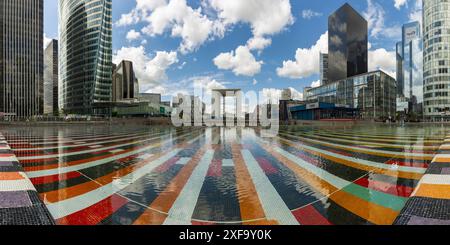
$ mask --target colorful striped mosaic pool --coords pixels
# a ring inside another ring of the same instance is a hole
[[[81,128],[24,128],[4,129],[3,134],[53,217],[58,224],[169,224],[233,224],[256,225],[264,224],[309,225],[354,224],[392,224],[421,179],[444,139],[445,130],[439,127],[421,128],[404,128],[384,126],[374,126],[339,128],[313,127],[294,127],[282,128],[276,138],[262,138],[260,129],[248,128],[184,128],[125,126],[99,127],[92,126]]]

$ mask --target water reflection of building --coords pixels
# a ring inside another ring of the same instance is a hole
[[[331,103],[339,106],[358,109],[361,119],[374,119],[394,117],[396,109],[396,80],[382,71],[376,71],[344,79],[331,83],[330,84],[307,90],[305,95],[307,103],[316,103],[320,102]]]
[[[403,25],[402,29],[402,41],[397,44],[397,98],[397,112],[416,113],[421,113],[421,111],[416,111],[417,107],[417,104],[422,102],[423,98],[423,46],[420,23],[418,22],[414,22]]]

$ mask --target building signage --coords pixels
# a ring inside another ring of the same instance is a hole
[[[319,103],[318,102],[316,103],[311,103],[306,105],[306,109],[308,110],[311,109],[315,109],[319,108]]]

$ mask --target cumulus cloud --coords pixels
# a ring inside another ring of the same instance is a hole
[[[265,38],[259,37],[254,37],[247,41],[247,47],[251,50],[262,50],[271,45],[272,41],[273,40]]]
[[[395,51],[388,51],[385,49],[381,48],[371,51],[370,50],[368,54],[369,64],[369,71],[372,71],[380,69],[384,71],[391,76],[395,78],[396,76],[396,55]]]
[[[399,9],[403,6],[407,4],[407,0],[394,0],[394,4],[395,8]]]
[[[129,41],[131,41],[139,39],[141,37],[141,33],[136,31],[136,30],[133,29],[131,30],[127,33],[126,38]]]
[[[283,61],[283,66],[277,69],[278,76],[283,77],[294,79],[299,79],[303,78],[308,77],[319,72],[320,53],[328,53],[328,31],[327,33],[322,34],[319,39],[314,45],[309,48],[300,48],[296,50],[295,60],[291,60]]]
[[[124,60],[128,60],[133,62],[133,66],[136,76],[139,80],[140,86],[145,88],[149,85],[155,85],[153,86],[161,85],[162,82],[167,81],[167,77],[166,70],[174,64],[178,62],[177,53],[173,51],[172,52],[158,51],[154,57],[149,57],[145,51],[145,49],[142,45],[138,47],[123,47],[113,54],[113,63],[118,63]],[[144,91],[146,90],[142,89]]]
[[[226,53],[222,53],[217,56],[213,61],[217,68],[224,70],[232,70],[235,75],[252,76],[259,73],[261,71],[261,67],[263,63],[262,61],[257,61],[253,55],[250,51],[248,47],[244,46],[239,46],[236,50]]]
[[[368,8],[363,14],[368,22],[369,32],[372,37],[376,38],[383,37],[397,39],[401,38],[401,28],[399,25],[391,26],[386,26],[385,23],[386,14],[384,8],[378,3],[372,1],[374,0],[367,0]]]
[[[321,83],[320,80],[316,80],[318,81],[313,81],[310,86],[311,86],[311,88],[319,87]]]
[[[308,20],[313,18],[315,17],[319,17],[323,15],[322,13],[316,12],[310,9],[305,9],[307,10],[303,10],[301,14],[303,19],[308,19]]]

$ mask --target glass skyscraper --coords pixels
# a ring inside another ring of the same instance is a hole
[[[0,113],[7,113],[7,115],[22,117],[28,117],[42,114],[43,110],[43,4],[43,0],[0,0]]]
[[[58,41],[53,39],[46,48],[44,52],[44,114],[49,115],[57,115],[58,113],[58,52]]]
[[[421,32],[421,27],[419,22],[414,22],[403,25],[402,29],[402,42],[397,43],[397,95],[398,111],[402,111],[406,109],[410,112],[419,113],[414,109],[417,108],[417,103],[421,103],[423,100],[423,42]]]
[[[97,114],[105,114],[106,110],[95,106],[97,104],[111,101],[112,72],[112,0],[59,0],[59,28],[60,54],[59,77],[60,81],[59,88],[60,100],[59,105],[64,113],[88,115]]]
[[[368,24],[366,20],[348,4],[346,3],[329,17],[329,40],[328,63],[328,78],[327,82],[330,83],[353,76],[365,73],[368,71]]]
[[[320,84],[321,86],[328,83],[328,66],[329,68],[328,59],[328,54],[322,53],[320,53]]]
[[[424,49],[423,65],[424,67],[424,112],[425,119],[432,120],[439,120],[444,117],[450,120],[450,98],[449,94],[450,90],[450,8],[450,2],[446,0],[423,0],[423,7]]]

